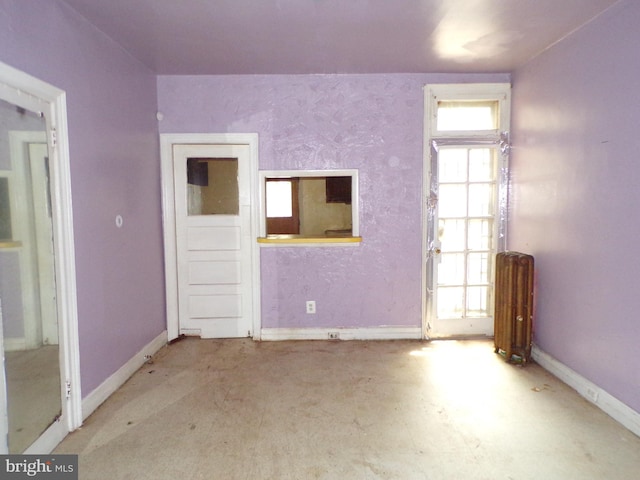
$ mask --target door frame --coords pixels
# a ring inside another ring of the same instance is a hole
[[[428,84],[424,86],[423,162],[422,227],[422,339],[439,338],[454,338],[458,336],[449,334],[439,335],[430,323],[431,317],[434,313],[432,299],[434,292],[429,290],[434,288],[433,267],[430,260],[431,249],[428,243],[430,229],[436,228],[433,212],[437,205],[437,194],[434,199],[432,193],[434,180],[432,173],[432,154],[440,146],[466,144],[491,144],[499,146],[502,153],[498,166],[497,191],[498,210],[495,216],[497,223],[497,252],[507,249],[508,198],[511,100],[511,83],[477,83],[475,84]],[[499,104],[499,123],[497,129],[489,131],[451,131],[439,132],[436,127],[437,115],[437,103],[438,99],[449,100],[497,100]]]
[[[43,292],[55,291],[55,276],[41,274],[44,270],[54,274],[55,264],[43,264],[43,259],[52,258],[51,252],[43,251],[45,245],[50,249],[52,236],[44,239],[43,234],[38,228],[39,224],[36,220],[35,228],[25,227],[21,234],[23,251],[20,255],[20,264],[23,283],[23,307],[31,309],[36,305],[40,306],[43,300]],[[12,205],[16,205],[16,216],[11,219],[22,218],[27,215],[28,205],[33,205],[34,196],[37,192],[35,182],[39,178],[30,154],[30,145],[41,145],[46,148],[47,140],[45,131],[19,131],[11,130],[9,134],[10,153],[14,184],[12,191]],[[42,315],[47,312],[32,312],[30,321],[26,322],[23,340],[17,339],[5,340],[5,348],[10,351],[36,347],[45,336],[45,331],[55,333],[55,344],[58,344],[57,317],[53,320]],[[34,278],[32,271],[33,261],[38,267],[38,277]],[[34,258],[30,259],[26,258],[29,254],[35,254]],[[38,216],[38,210],[34,208],[34,213]]]
[[[31,178],[29,183],[31,188],[29,192],[34,205],[35,225],[33,235],[38,268],[39,302],[41,306],[40,323],[41,329],[40,333],[43,344],[46,339],[48,345],[58,345],[58,324],[55,290],[55,261],[53,249],[53,226],[46,218],[52,216],[50,199],[48,194],[49,188],[49,178],[48,151],[45,138],[43,143],[34,142],[28,143],[28,160]],[[41,163],[42,157],[32,155],[36,150],[36,154],[42,153],[39,149],[44,149],[44,156],[46,163]],[[45,205],[44,209],[36,208]]]
[[[52,216],[56,273],[57,304],[59,319],[59,339],[61,374],[60,390],[62,403],[61,421],[55,422],[24,453],[49,453],[70,432],[80,427],[82,423],[82,415],[76,278],[72,201],[66,98],[64,91],[8,65],[0,62],[0,88],[4,100],[34,112],[43,112],[46,120],[48,149],[50,161]],[[8,425],[1,420],[4,412],[0,412],[0,437],[4,439]],[[6,441],[0,440],[0,454],[7,448]],[[4,371],[4,355],[2,351],[2,369]]]
[[[254,340],[261,340],[260,293],[260,251],[257,241],[259,229],[259,209],[258,152],[258,133],[222,133],[194,134],[160,134],[163,223],[167,332],[169,342],[179,337],[178,281],[175,200],[173,160],[173,146],[177,144],[218,145],[248,145],[250,152],[250,184],[251,218],[249,235],[253,239],[251,245],[251,264],[253,336]]]

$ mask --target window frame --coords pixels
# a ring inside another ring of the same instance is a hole
[[[484,138],[492,136],[500,137],[501,133],[509,131],[510,108],[510,88],[506,88],[507,83],[489,83],[485,84],[430,84],[425,86],[425,108],[427,130],[424,137],[430,139],[463,138]],[[487,130],[447,130],[441,131],[437,129],[438,101],[471,102],[478,101],[498,101],[498,128]]]
[[[340,245],[361,243],[359,219],[359,184],[358,169],[330,169],[328,170],[259,170],[259,191],[260,205],[259,228],[259,243],[267,245],[298,245],[306,246],[316,244],[324,246],[333,244]],[[331,237],[321,236],[305,237],[297,235],[267,235],[266,198],[266,179],[280,179],[314,177],[342,177],[350,176],[352,180],[351,185],[351,195],[352,235],[344,237]]]

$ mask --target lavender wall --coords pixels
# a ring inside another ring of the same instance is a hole
[[[64,4],[57,1],[3,0],[0,4],[0,60],[65,90],[67,97],[77,273],[81,372],[83,397],[89,393],[165,328],[159,160],[156,113],[156,76]],[[124,219],[124,228],[116,229],[115,218],[119,213]]]
[[[638,275],[640,271],[640,257],[637,253],[640,201],[638,153],[640,149],[640,103],[638,99],[640,2],[623,0],[597,19],[517,71],[513,79],[513,138],[512,179],[513,189],[509,248],[530,252],[537,257],[537,316],[534,337],[540,348],[640,412],[640,374],[637,366],[640,362],[640,322],[638,318]]]
[[[421,233],[420,202],[422,179],[423,111],[423,84],[436,82],[508,81],[508,76],[406,75],[249,76],[160,76],[158,82],[159,109],[165,116],[159,127],[162,133],[208,132],[258,132],[260,140],[260,169],[305,169],[358,168],[360,177],[360,223],[363,242],[359,247],[261,248],[262,299],[262,326],[269,328],[421,326]],[[317,315],[305,314],[305,300],[317,301]]]

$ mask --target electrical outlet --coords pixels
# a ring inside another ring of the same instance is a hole
[[[306,301],[306,313],[309,314],[315,314],[316,312],[316,302],[313,300],[308,300],[310,301]]]
[[[340,337],[338,332],[328,332],[328,339],[335,340],[339,339]]]

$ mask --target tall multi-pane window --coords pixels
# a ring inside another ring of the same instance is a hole
[[[492,252],[494,247],[495,179],[495,152],[490,148],[468,147],[447,147],[441,149],[438,157],[439,171],[439,192],[438,239],[441,245],[441,258],[438,268],[438,318],[461,318],[471,316],[488,316],[491,304],[490,279]]]

